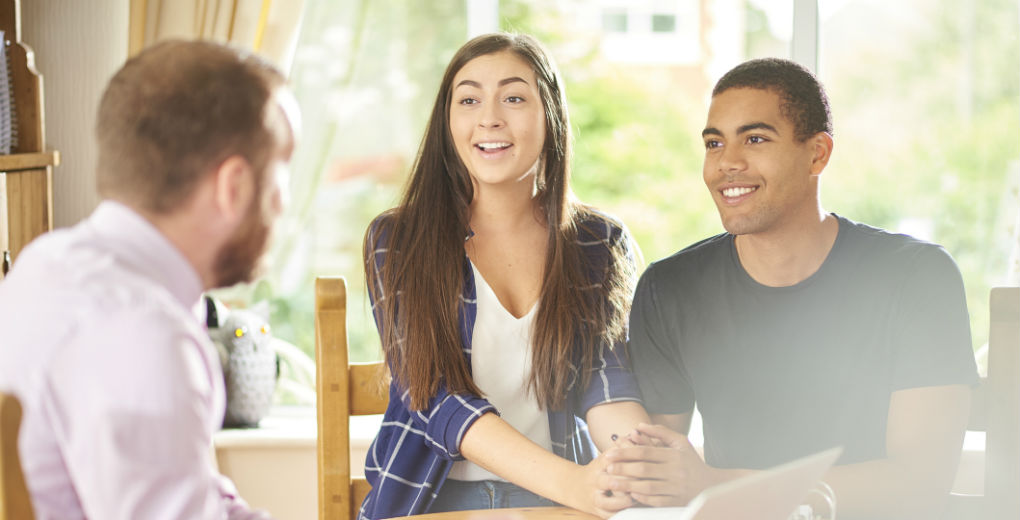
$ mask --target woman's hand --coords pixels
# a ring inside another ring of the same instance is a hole
[[[561,504],[605,518],[624,508],[634,505],[632,499],[624,493],[605,494],[606,488],[597,487],[608,463],[603,455],[586,465],[579,465],[558,456],[539,446],[525,437],[494,413],[486,413],[476,420],[465,433],[460,448],[464,457],[485,469],[515,484]]]
[[[604,479],[607,462],[604,455],[600,456],[585,466],[575,465],[577,475],[566,482],[567,500],[564,505],[606,518],[625,508],[633,506],[636,502],[625,492],[614,492],[605,487],[606,480]]]

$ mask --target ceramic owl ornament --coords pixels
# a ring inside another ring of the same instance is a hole
[[[279,372],[277,355],[273,348],[268,320],[268,305],[261,304],[249,309],[229,309],[211,298],[206,297],[208,331],[219,352],[227,396],[227,402],[223,427],[256,427],[261,419],[267,414],[271,405]]]

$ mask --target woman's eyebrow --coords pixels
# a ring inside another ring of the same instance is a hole
[[[528,83],[525,79],[517,76],[514,76],[503,79],[498,82],[498,86],[501,87],[511,83],[517,82]],[[478,88],[482,87],[480,83],[473,80],[466,79],[459,82],[455,87],[456,88],[462,86],[468,86]]]

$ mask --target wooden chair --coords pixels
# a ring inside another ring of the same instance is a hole
[[[349,363],[346,324],[346,283],[343,277],[318,277],[315,282],[315,329],[317,376],[316,380],[318,429],[317,443],[319,520],[349,520],[355,518],[363,500],[371,488],[363,476],[352,476],[350,468],[350,443],[349,416],[354,415],[384,414],[388,401],[385,363]]]
[[[29,493],[22,472],[18,450],[18,436],[22,414],[22,410],[18,399],[10,394],[0,393],[0,520],[32,520],[34,516]]]
[[[968,430],[986,432],[984,463],[984,495],[951,494],[946,520],[1020,519],[1020,287],[1001,287],[992,289],[990,300],[990,331],[988,349],[988,374],[974,392]]]

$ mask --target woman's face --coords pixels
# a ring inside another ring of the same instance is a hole
[[[512,52],[505,51],[474,58],[462,67],[454,77],[449,122],[452,136],[458,155],[467,168],[476,185],[503,185],[521,182],[533,183],[545,138],[545,114],[535,75],[528,63]]]

